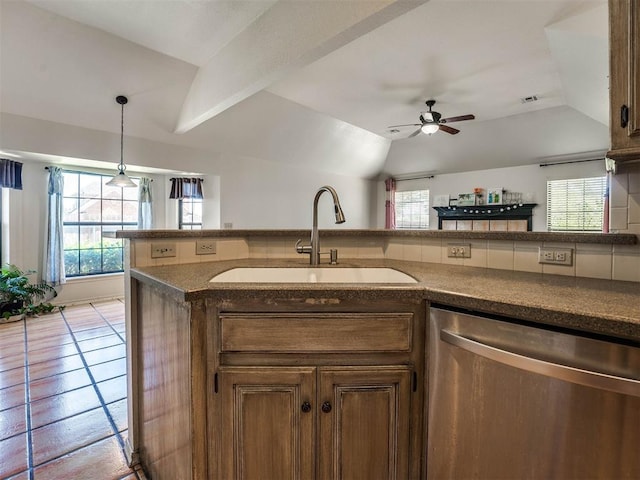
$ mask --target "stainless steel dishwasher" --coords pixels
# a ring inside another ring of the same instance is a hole
[[[640,348],[637,343],[597,338],[439,308],[431,308],[429,354],[428,479],[563,479],[640,479]]]

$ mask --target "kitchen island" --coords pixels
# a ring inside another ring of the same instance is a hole
[[[380,284],[246,283],[210,284],[211,277],[235,267],[307,267],[303,259],[251,259],[131,268],[130,374],[135,387],[131,393],[130,428],[136,439],[141,462],[153,478],[252,478],[258,471],[295,478],[334,478],[350,468],[380,473],[381,478],[425,478],[428,382],[427,322],[429,305],[439,304],[552,327],[640,345],[640,289],[637,283],[383,259],[342,259],[337,267],[387,267],[399,270],[418,280],[412,284]],[[260,446],[281,438],[270,452]],[[343,462],[343,458],[364,458],[363,463]],[[362,450],[362,438],[371,439]]]
[[[640,340],[640,283],[499,270],[451,265],[378,259],[344,259],[334,268],[349,267],[387,267],[397,269],[415,278],[418,283],[409,285],[387,285],[267,284],[210,284],[209,280],[219,273],[235,267],[276,267],[307,266],[302,260],[282,259],[238,259],[238,260],[152,267],[133,268],[130,275],[139,281],[151,284],[177,300],[188,302],[214,297],[241,299],[259,291],[261,296],[272,297],[285,294],[294,296],[320,292],[331,296],[337,292],[374,297],[382,291],[393,292],[398,296],[420,294],[426,301],[459,306],[466,309],[622,338]]]

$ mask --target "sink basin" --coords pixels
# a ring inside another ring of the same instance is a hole
[[[325,267],[240,267],[220,273],[211,279],[209,283],[418,283],[413,277],[392,268]]]

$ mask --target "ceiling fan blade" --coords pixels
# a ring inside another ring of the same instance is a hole
[[[419,124],[413,123],[415,124],[410,124],[398,125],[388,126],[387,129],[403,127],[414,126],[420,126],[423,124]]]
[[[459,133],[460,130],[457,129],[446,125],[441,124],[440,126],[439,124],[439,129],[450,134],[455,134]]]
[[[475,119],[475,116],[472,114],[467,114],[469,115],[465,115],[459,116],[446,118],[439,121],[442,123],[448,123]]]
[[[421,129],[419,128],[410,135],[407,137],[405,138],[411,138],[417,136],[421,131]]]

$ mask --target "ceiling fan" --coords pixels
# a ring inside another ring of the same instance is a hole
[[[440,130],[453,135],[459,133],[460,130],[446,125],[448,123],[475,119],[475,115],[471,114],[446,118],[441,118],[440,112],[432,111],[432,107],[436,104],[436,100],[427,100],[425,104],[429,107],[427,112],[422,112],[419,117],[421,123],[408,124],[404,125],[397,125],[386,127],[392,129],[403,127],[414,126],[421,127],[407,137],[408,139],[417,135],[421,132],[430,135]]]

